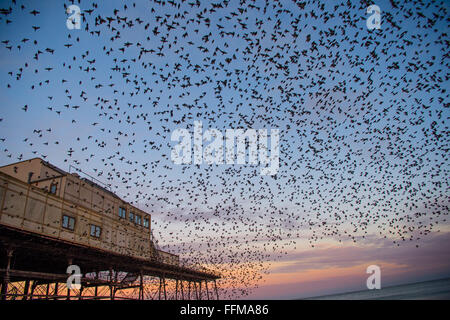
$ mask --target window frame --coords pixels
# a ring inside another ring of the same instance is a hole
[[[150,219],[148,217],[144,217],[143,220],[143,225],[142,223],[143,227],[144,227],[148,229],[150,225]]]
[[[51,183],[49,190],[49,193],[55,195],[56,195],[57,191],[57,188],[58,184],[56,183]],[[54,193],[53,191],[52,187],[53,189],[54,187]]]
[[[142,219],[141,215],[136,214],[135,217],[135,224],[141,226],[142,224]]]
[[[119,218],[124,219],[126,219],[126,213],[127,211],[125,207],[119,206]]]
[[[73,232],[74,230],[75,232],[76,218],[74,217],[63,213],[61,223],[61,227],[65,229]],[[65,225],[65,218],[67,218],[67,225]],[[73,221],[73,223],[72,227],[69,226],[71,226],[70,222]]]
[[[96,239],[100,239],[102,231],[102,228],[99,226],[94,224],[90,224],[90,235],[91,237]]]

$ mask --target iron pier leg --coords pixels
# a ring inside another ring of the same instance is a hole
[[[7,249],[7,263],[4,277],[2,285],[1,295],[1,299],[3,300],[7,300],[8,286],[10,279],[10,268],[13,251],[12,249]]]
[[[214,280],[215,291],[216,293],[217,300],[219,300],[219,296],[217,287],[216,280]]]
[[[38,284],[36,280],[34,280],[31,287],[30,298],[29,300],[32,300],[33,298],[34,291],[36,287]]]
[[[184,293],[183,282],[181,279],[180,284],[181,292],[182,296],[182,300],[184,300]]]
[[[71,291],[68,287],[67,290],[67,298],[65,299],[70,300],[71,292]]]
[[[49,296],[49,291],[50,283],[47,283],[46,292],[46,294],[45,299],[48,300]]]
[[[208,288],[207,284],[207,280],[205,280],[205,284],[207,295],[207,300],[210,300],[210,297]]]
[[[94,291],[94,297],[97,298],[98,294],[98,285],[96,285]],[[96,273],[95,279],[98,280],[99,276],[99,272],[97,270]]]
[[[81,273],[80,279],[80,283],[79,296],[79,300],[82,300],[82,293],[84,289],[83,285],[81,281],[81,280],[83,277],[83,273]]]
[[[198,294],[196,281],[194,281],[194,286],[195,292],[196,300],[199,300],[199,295]]]
[[[55,300],[57,300],[58,290],[58,282],[56,282],[55,285],[54,292]]]
[[[110,299],[113,300],[114,300],[114,295],[112,281],[113,283],[112,271],[113,273],[112,268],[110,268],[109,273],[110,282],[109,280],[110,286]]]
[[[161,300],[161,295],[162,283],[162,279],[163,278],[159,277],[160,282],[159,285],[159,291],[158,289],[159,293],[159,300]]]
[[[116,284],[118,283],[118,271],[114,271],[115,275],[114,273],[114,284]],[[113,287],[113,300],[115,299],[115,295],[117,290],[117,286],[115,285]]]
[[[140,275],[140,287],[139,298],[140,300],[144,300],[144,296],[143,279],[143,273],[141,270]]]
[[[22,300],[27,300],[28,295],[29,285],[30,280],[27,279],[25,282],[24,292]]]
[[[71,291],[69,287],[67,287],[67,300],[70,300],[70,297]],[[69,266],[72,265],[73,262],[72,258],[68,258],[68,264]]]
[[[83,287],[80,287],[79,292],[78,300],[82,300],[82,295]]]
[[[163,278],[164,292],[164,297],[166,301],[167,299],[166,286],[165,277]]]

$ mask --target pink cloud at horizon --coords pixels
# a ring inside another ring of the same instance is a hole
[[[363,244],[347,245],[329,245],[294,253],[288,256],[282,261],[272,262],[269,276],[265,276],[265,282],[252,292],[246,299],[294,299],[363,290],[367,289],[366,281],[369,276],[366,272],[366,268],[370,265],[375,264],[381,267],[381,283],[382,287],[450,277],[450,247],[446,244],[450,243],[450,232],[444,233],[434,233],[423,239],[419,247],[412,243],[407,243],[397,246],[385,239],[368,239]]]

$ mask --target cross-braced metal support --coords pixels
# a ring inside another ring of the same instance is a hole
[[[125,299],[154,300],[152,299],[169,300],[215,299],[211,289],[211,282],[214,282],[215,298],[219,299],[216,280],[218,276],[193,269],[158,264],[154,263],[150,266],[140,265],[139,269],[135,269],[136,263],[127,264],[128,258],[103,259],[95,263],[92,258],[82,260],[84,256],[71,252],[69,258],[67,249],[59,256],[59,260],[53,260],[34,265],[42,251],[27,250],[14,243],[9,244],[0,236],[0,300],[11,300],[16,299],[25,300],[46,299],[50,300]],[[69,275],[65,273],[67,269],[67,264],[79,265],[83,272],[80,276],[80,288],[70,287],[67,283]],[[50,252],[48,258],[53,258],[54,252]],[[29,260],[34,262],[32,264],[27,264]],[[48,246],[45,250],[52,250]]]

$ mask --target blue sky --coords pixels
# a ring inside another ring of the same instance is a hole
[[[366,2],[315,1],[297,5],[294,1],[200,2],[181,1],[179,8],[168,2],[139,1],[127,2],[127,10],[121,1],[85,2],[78,3],[85,17],[80,30],[67,30],[63,1],[18,1],[14,4],[2,0],[0,8],[13,8],[11,13],[0,18],[0,88],[2,106],[0,110],[0,166],[23,158],[42,157],[67,171],[70,163],[108,184],[123,198],[140,206],[150,213],[161,245],[170,250],[178,250],[186,259],[216,264],[220,270],[223,260],[244,265],[253,258],[270,270],[270,263],[278,259],[267,252],[294,258],[299,249],[313,250],[323,242],[336,245],[366,236],[388,237],[394,247],[406,241],[415,246],[421,244],[422,238],[447,229],[448,201],[448,22],[447,2],[426,2],[422,5],[376,1],[381,10],[381,30],[367,30]],[[170,159],[171,132],[177,128],[191,129],[195,120],[202,121],[204,128],[231,129],[280,128],[280,169],[276,177],[259,175],[259,166],[242,165],[198,166],[175,166]],[[107,22],[97,25],[100,16]],[[35,16],[29,13],[34,9],[40,12]],[[115,19],[108,25],[107,16]]]

